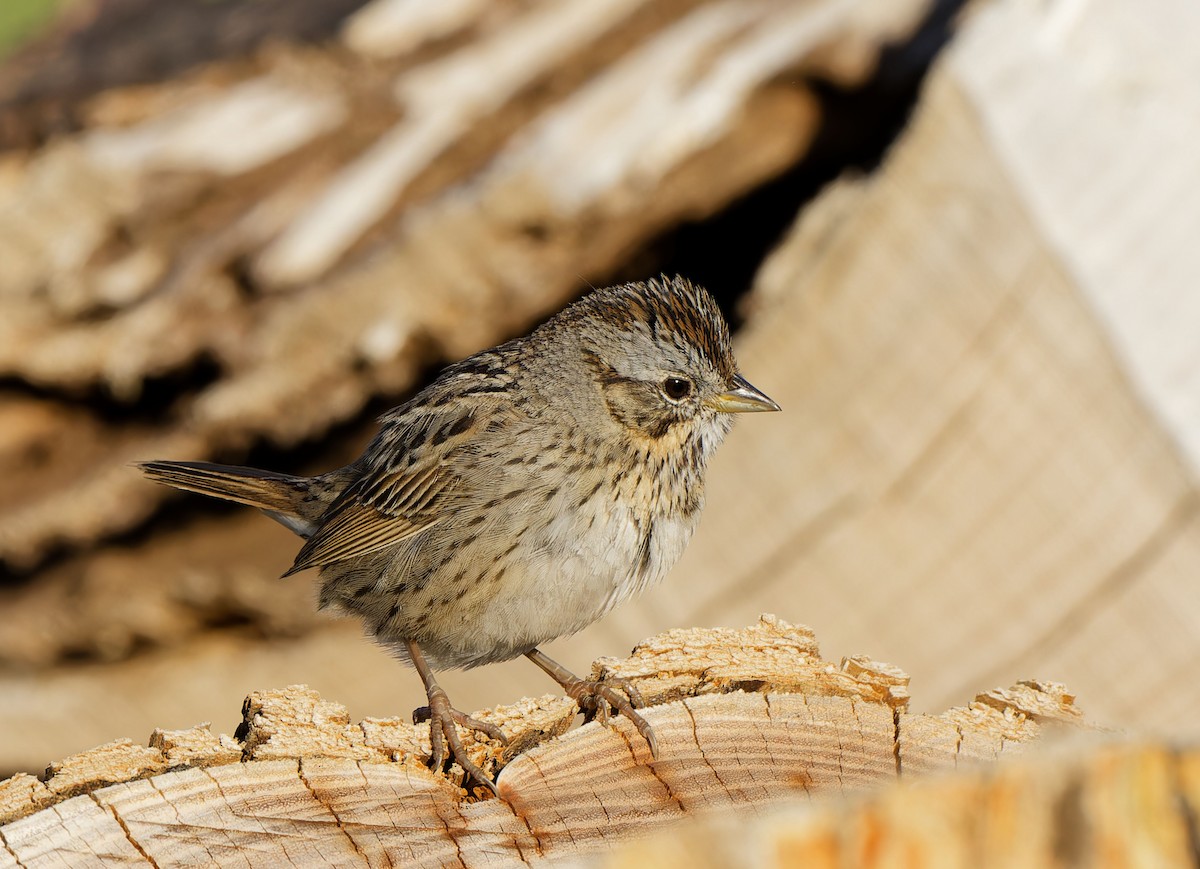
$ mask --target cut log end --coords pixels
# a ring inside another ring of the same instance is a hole
[[[362,854],[426,860],[471,831],[507,852],[516,866],[530,856],[579,855],[683,817],[734,807],[752,810],[796,800],[865,792],[897,779],[1013,754],[1056,727],[1082,729],[1073,696],[1059,685],[1031,681],[981,694],[968,706],[937,715],[909,715],[906,674],[894,667],[857,656],[836,664],[821,659],[813,632],[768,615],[747,629],[679,629],[648,639],[625,660],[598,660],[593,673],[631,679],[649,704],[643,713],[655,730],[661,751],[656,761],[630,723],[621,717],[567,732],[578,710],[567,698],[549,696],[475,713],[508,733],[508,747],[471,732],[463,735],[473,759],[497,778],[501,800],[461,791],[460,777],[427,770],[428,728],[398,719],[367,719],[354,724],[345,708],[300,685],[250,694],[236,737],[213,734],[206,724],[186,731],[155,731],[147,748],[122,739],[51,765],[45,782],[23,774],[0,784],[0,829],[13,854],[23,860],[40,840],[77,850],[137,846],[135,851],[162,864],[202,857],[212,847],[249,846],[248,817],[278,833],[269,846],[283,849],[292,834],[326,857],[352,845]]]

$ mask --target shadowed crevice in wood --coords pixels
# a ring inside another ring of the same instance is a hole
[[[702,741],[696,716],[688,700],[682,700],[682,706],[688,715],[692,728],[692,737],[696,744],[701,760],[710,770],[723,790],[730,793],[730,786],[723,780],[719,770],[708,758]]]
[[[1066,783],[1058,797],[1053,808],[1055,833],[1052,849],[1053,855],[1060,865],[1090,865],[1092,856],[1088,850],[1090,844],[1091,832],[1087,828],[1087,815],[1082,804],[1084,797],[1084,783],[1081,779],[1071,778]]]
[[[896,708],[893,712],[893,751],[895,758],[896,775],[898,779],[903,775],[900,735],[901,717],[901,712]]]
[[[1184,774],[1189,765],[1189,758],[1186,749],[1172,748],[1169,752],[1171,767],[1171,785],[1174,804],[1182,819],[1186,835],[1187,847],[1193,866],[1200,866],[1200,809],[1200,795],[1196,791],[1196,779]]]
[[[129,830],[121,816],[113,806],[105,806],[98,800],[94,794],[87,794],[96,804],[102,810],[106,810],[113,818],[120,827],[129,843],[137,852],[154,869],[158,869],[158,865],[154,859],[146,852]]]
[[[443,817],[442,819],[445,826],[446,834],[453,843],[456,850],[456,856],[459,864],[463,869],[467,869],[467,864],[460,839],[454,828],[447,819]],[[462,820],[461,813],[458,820]]]
[[[337,828],[349,843],[356,853],[366,862],[366,858],[355,839],[346,828],[334,807],[324,799],[309,782],[305,774],[304,759],[300,757],[297,762],[297,775],[301,783],[307,788],[313,799],[324,807],[332,818]]]
[[[515,817],[522,823],[527,831],[535,847],[534,853],[538,858],[546,856],[546,852],[540,837],[529,822],[528,818],[522,814],[514,810]],[[522,846],[520,837],[514,834],[512,839],[514,846],[525,860],[525,850]]]
[[[17,866],[23,866],[17,855],[10,846],[7,839],[4,834],[2,827],[0,827],[0,845],[2,845],[9,856]]]

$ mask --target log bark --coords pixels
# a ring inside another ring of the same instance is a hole
[[[897,668],[859,657],[835,665],[821,659],[811,631],[766,615],[752,628],[675,631],[646,641],[627,660],[598,660],[594,672],[633,679],[651,706],[645,712],[659,739],[660,757],[654,761],[634,729],[620,718],[566,732],[576,710],[572,701],[551,696],[477,714],[511,736],[507,748],[468,734],[473,757],[498,773],[499,800],[465,792],[450,777],[427,770],[428,729],[395,719],[351,723],[345,709],[300,686],[248,696],[237,739],[215,735],[205,726],[182,732],[155,732],[148,748],[123,740],[54,764],[45,783],[24,775],[0,784],[0,865],[37,865],[41,860],[78,863],[122,860],[168,866],[247,859],[259,865],[527,865],[595,854],[686,818],[708,819],[735,809],[748,818],[788,803],[821,804],[830,798],[873,791],[889,783],[1020,754],[1050,734],[1082,730],[1081,715],[1063,686],[1033,682],[979,695],[970,705],[934,716],[908,714],[907,676]]]

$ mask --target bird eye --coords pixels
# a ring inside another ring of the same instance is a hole
[[[663,381],[662,388],[665,395],[670,399],[674,401],[679,401],[687,397],[692,392],[692,384],[689,380],[678,377],[668,377]]]

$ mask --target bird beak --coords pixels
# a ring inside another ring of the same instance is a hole
[[[753,386],[740,375],[735,375],[731,382],[731,388],[706,402],[709,407],[720,412],[733,413],[780,411],[780,407],[777,403]]]

